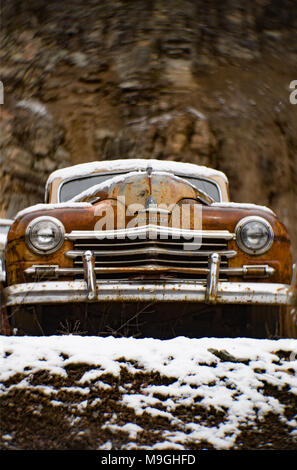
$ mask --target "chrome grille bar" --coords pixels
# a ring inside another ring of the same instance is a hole
[[[195,239],[210,238],[217,238],[227,240],[234,239],[235,235],[227,230],[191,230],[153,225],[148,225],[144,226],[136,227],[126,229],[99,231],[73,231],[65,235],[65,238],[72,241],[88,238],[102,240],[123,240],[127,239],[132,240],[135,238],[140,237],[144,240],[148,239],[149,240],[156,236],[167,237],[162,240],[166,241],[168,238],[181,239],[185,242],[190,239],[195,238]]]
[[[210,251],[176,250],[165,249],[156,247],[150,247],[152,248],[147,248],[127,250],[116,251],[112,250],[100,250],[102,251],[94,250],[92,251],[94,256],[111,257],[117,256],[122,257],[134,255],[156,255],[177,256],[185,258],[191,257],[206,257],[210,256],[214,252]],[[68,250],[65,254],[68,258],[73,259],[84,256],[84,251],[78,250]],[[225,250],[220,252],[221,256],[225,256],[227,258],[232,258],[238,253],[234,250]]]
[[[143,272],[144,267],[145,269],[153,271],[164,271],[196,274],[209,274],[210,270],[209,267],[197,268],[196,267],[190,268],[167,266],[160,266],[152,263],[152,264],[121,268],[117,267],[95,267],[94,269],[95,273],[117,273],[123,271],[128,272]],[[26,269],[25,272],[28,276],[36,276],[39,278],[56,278],[65,276],[66,277],[79,274],[84,274],[86,270],[82,267],[66,268],[61,268],[57,265],[34,265]],[[242,267],[234,268],[224,268],[220,267],[220,273],[230,276],[241,276],[244,278],[267,278],[273,275],[275,271],[270,265],[243,265]]]
[[[200,275],[205,277],[208,273],[208,260],[215,251],[220,254],[220,269],[228,268],[228,259],[235,257],[238,251],[228,249],[228,241],[234,239],[234,234],[226,230],[211,230],[199,231],[179,229],[154,225],[147,225],[127,229],[111,231],[74,231],[66,235],[66,239],[73,241],[73,249],[66,252],[65,256],[74,261],[74,268],[83,268],[83,259],[85,251],[91,251],[94,258],[94,265],[97,275],[100,269],[109,268],[124,273],[125,269],[137,269],[137,272],[148,270],[148,266],[155,266],[155,270],[172,271],[175,267],[177,272],[188,267],[190,274]]]
[[[147,240],[137,241],[133,240],[126,242],[119,242],[115,239],[112,243],[104,242],[102,244],[101,240],[96,241],[92,238],[88,239],[80,239],[74,242],[74,247],[85,249],[90,248],[111,248],[115,249],[123,247],[124,248],[142,245],[167,246],[171,247],[172,246],[180,245],[180,242],[176,241],[160,240]],[[224,240],[212,242],[204,239],[203,243],[203,247],[208,247],[214,249],[227,246]],[[199,249],[202,243],[196,243],[196,244],[192,242],[193,247],[197,245],[197,249]]]
[[[200,261],[196,261],[188,260],[186,262],[183,260],[158,259],[158,258],[150,258],[146,259],[142,259],[128,260],[127,259],[120,261],[101,261],[95,260],[95,267],[106,266],[121,266],[142,264],[144,268],[147,263],[154,263],[159,266],[163,263],[163,264],[168,265],[174,265],[179,266],[185,264],[193,266],[199,266],[203,267],[208,265],[207,260]],[[83,261],[79,260],[74,261],[74,266],[78,267],[83,265]],[[220,266],[227,266],[227,261],[222,261]]]

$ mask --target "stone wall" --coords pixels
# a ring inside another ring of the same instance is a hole
[[[0,126],[1,138],[1,150],[0,165],[1,191],[0,195],[1,215],[11,219],[20,208],[26,207],[44,199],[44,185],[49,174],[58,167],[64,167],[70,164],[70,155],[63,147],[64,136],[65,132],[63,126],[55,121],[52,115],[48,113],[47,109],[37,101],[29,100],[24,100],[18,102],[10,112],[5,109],[2,114]]]
[[[239,202],[249,202],[267,205],[274,209],[289,229],[293,243],[293,250],[297,255],[297,152],[297,107],[289,102],[289,83],[297,78],[297,4],[292,0],[219,1],[161,0],[78,1],[52,2],[10,0],[3,5],[1,35],[0,76],[5,88],[5,102],[1,112],[0,205],[0,216],[13,216],[16,211],[43,199],[43,188],[47,175],[55,168],[93,160],[140,157],[187,161],[208,165],[224,171],[229,178],[232,199]]]

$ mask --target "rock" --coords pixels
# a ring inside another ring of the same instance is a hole
[[[37,100],[29,99],[25,99],[18,102],[17,101],[16,107],[18,108],[22,108],[35,115],[37,115],[44,118],[51,119],[51,116],[48,111],[45,105]]]
[[[52,117],[44,105],[37,100],[26,99],[18,101],[15,106],[10,108],[4,107],[0,120],[1,138],[0,178],[1,182],[0,205],[1,213],[6,213],[8,217],[12,217],[21,209],[43,200],[45,182],[48,175],[58,167],[58,161],[55,157],[56,153],[64,162],[69,161],[69,156],[61,145],[64,135],[64,130]]]
[[[168,153],[171,153],[179,155],[182,151],[185,146],[187,141],[187,137],[185,134],[181,133],[176,133],[170,140],[170,148],[168,149]]]
[[[0,148],[4,148],[11,144],[9,143],[13,140],[12,131],[12,125],[11,120],[8,119],[0,121]]]
[[[63,147],[59,146],[56,151],[53,157],[53,160],[59,164],[62,162],[62,163],[66,163],[70,164],[70,155]]]
[[[207,120],[202,120],[200,119],[195,122],[193,135],[190,144],[191,149],[195,150],[199,154],[209,155],[212,152],[216,145],[216,140],[213,134],[210,129],[209,124]]]
[[[3,151],[6,147],[23,148],[30,156],[24,162],[33,159],[43,177],[51,168],[103,158],[154,157],[187,161],[212,166],[226,172],[230,182],[230,192],[233,200],[274,205],[274,211],[287,211],[285,217],[292,240],[294,259],[297,253],[296,214],[297,185],[296,166],[296,107],[290,104],[288,87],[296,70],[296,26],[297,8],[294,2],[276,6],[272,0],[258,1],[257,6],[250,0],[242,4],[214,0],[210,3],[202,0],[173,2],[168,6],[165,2],[148,4],[140,0],[134,5],[121,0],[116,2],[87,0],[83,3],[54,0],[37,7],[35,0],[20,9],[17,0],[11,0],[3,5],[1,34],[0,75],[5,91],[5,106],[1,105],[0,128],[0,145]],[[2,154],[0,172],[10,193],[25,189],[16,175],[5,173]],[[3,214],[4,196],[0,194],[0,210]],[[37,184],[31,196],[39,198]],[[22,108],[13,104],[23,102]],[[10,203],[7,195],[5,207]]]
[[[75,52],[69,55],[69,57],[70,61],[76,66],[82,68],[86,67],[88,64],[88,60],[87,55],[81,52]]]
[[[9,146],[4,149],[2,153],[3,153],[3,162],[6,166],[11,164],[11,162],[15,162],[18,166],[22,166],[29,169],[32,167],[33,163],[33,156],[28,152],[21,147],[19,147]]]
[[[45,158],[41,160],[35,160],[34,163],[34,169],[39,173],[45,173],[48,175],[52,172],[57,168],[57,162],[54,160],[48,157]]]
[[[248,364],[249,362],[249,360],[241,358],[237,358],[235,357],[227,351],[225,350],[219,350],[211,348],[209,348],[208,351],[215,355],[217,357],[223,362],[228,362],[241,363]]]
[[[53,141],[54,135],[47,131],[49,131],[49,130],[45,128],[41,127],[35,130],[34,136],[31,137],[29,143],[28,143],[30,147],[32,152],[34,155],[44,157],[53,151]]]

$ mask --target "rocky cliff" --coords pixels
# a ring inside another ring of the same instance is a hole
[[[297,253],[297,151],[297,106],[289,103],[290,82],[297,79],[297,6],[295,0],[230,0],[226,1],[154,0],[83,1],[47,2],[32,0],[11,0],[3,3],[1,19],[0,79],[4,85],[4,103],[1,107],[0,216],[12,217],[19,209],[43,200],[43,186],[48,175],[52,170],[72,164],[94,160],[140,157],[187,161],[210,166],[225,172],[230,180],[231,197],[234,201],[256,203],[272,207],[286,225],[292,238],[295,257]]]

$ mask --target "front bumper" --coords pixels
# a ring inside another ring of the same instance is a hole
[[[178,281],[174,280],[160,281],[144,281],[98,280],[95,275],[94,258],[90,251],[86,251],[83,255],[85,280],[67,281],[51,281],[31,282],[9,286],[4,289],[4,302],[7,307],[26,304],[38,304],[96,302],[190,302],[220,304],[248,304],[297,306],[297,265],[294,266],[294,271],[291,285],[276,283],[260,282],[235,282],[219,281],[220,263],[220,257],[218,253],[213,253],[210,257],[206,284],[199,281]]]
[[[200,283],[192,281],[187,281],[180,283],[167,281],[162,283],[152,282],[130,282],[108,281],[100,282],[96,281],[96,294],[91,301],[96,302],[185,302],[232,304],[252,304],[297,306],[297,290],[292,286],[283,284],[239,282],[218,282],[215,298],[209,299],[207,288]],[[8,287],[4,290],[6,306],[29,304],[44,304],[78,302],[90,302],[88,289],[85,281],[49,281],[32,283],[20,284]]]

